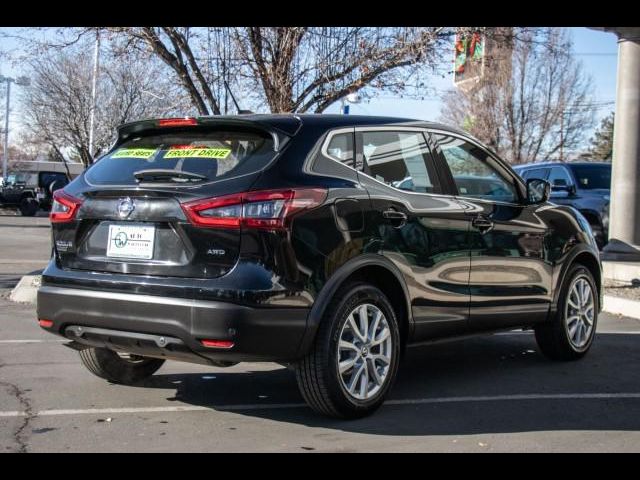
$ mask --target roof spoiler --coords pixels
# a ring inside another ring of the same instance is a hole
[[[256,119],[233,117],[226,117],[206,116],[204,117],[190,117],[159,119],[147,119],[128,123],[120,125],[117,129],[117,139],[112,148],[116,147],[134,135],[150,131],[158,132],[173,128],[212,127],[212,126],[223,127],[238,127],[251,128],[261,130],[271,135],[274,142],[274,151],[278,152],[291,137],[297,133],[301,124],[300,118],[295,117],[298,123],[286,131],[282,129]]]

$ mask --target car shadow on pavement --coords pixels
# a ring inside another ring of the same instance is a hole
[[[411,349],[403,361],[397,381],[386,404],[371,417],[348,421],[326,418],[301,405],[303,400],[297,389],[294,372],[285,368],[262,371],[222,371],[194,374],[158,374],[143,383],[139,387],[167,389],[173,392],[168,400],[220,410],[231,410],[242,415],[333,430],[383,435],[446,435],[558,430],[640,430],[640,398],[552,398],[512,399],[511,395],[593,394],[640,393],[640,335],[624,334],[599,334],[590,354],[578,362],[555,363],[547,360],[538,352],[533,336],[528,333],[477,338]],[[506,396],[501,400],[476,399],[487,396]],[[468,401],[449,401],[458,397],[477,397]],[[291,404],[291,407],[264,408],[274,404]],[[393,404],[413,400],[418,403]]]

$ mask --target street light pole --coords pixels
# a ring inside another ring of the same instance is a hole
[[[99,65],[99,49],[100,43],[99,30],[96,30],[96,38],[94,54],[94,65],[92,83],[90,117],[88,154],[90,163],[94,162],[93,161],[94,128],[95,118],[96,97],[97,91],[97,81]]]
[[[340,99],[341,103],[341,109],[340,107],[341,114],[347,115],[350,111],[350,104],[357,104],[361,102],[361,96],[356,93],[352,93]]]
[[[565,112],[564,107],[560,115],[561,115],[560,136],[560,161],[564,161],[564,116]]]
[[[10,90],[11,82],[14,80],[5,76],[2,80],[6,81],[7,87],[7,91],[5,119],[4,140],[3,163],[3,183],[6,183],[7,174],[8,152],[9,121],[10,103]]]
[[[0,82],[6,82],[7,86],[6,111],[5,120],[5,127],[4,131],[5,135],[4,140],[3,165],[2,175],[3,183],[6,182],[8,161],[8,153],[9,143],[8,145],[9,127],[10,100],[11,83],[15,83],[20,86],[30,86],[30,80],[28,77],[22,76],[15,79],[11,77],[0,76]]]

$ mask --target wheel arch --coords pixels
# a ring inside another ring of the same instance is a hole
[[[562,269],[555,286],[553,297],[552,312],[554,314],[557,308],[561,288],[570,269],[576,264],[582,265],[589,270],[595,280],[598,293],[598,303],[599,309],[602,309],[602,296],[603,292],[602,281],[602,271],[599,258],[594,254],[592,250],[584,246],[575,248],[563,263]]]
[[[299,350],[299,356],[303,356],[308,352],[312,345],[326,309],[331,299],[342,286],[353,281],[362,281],[373,285],[380,289],[387,297],[393,306],[398,319],[403,347],[412,334],[413,324],[409,292],[401,272],[391,261],[381,255],[373,254],[364,254],[348,261],[335,271],[316,297],[307,319],[307,328]]]

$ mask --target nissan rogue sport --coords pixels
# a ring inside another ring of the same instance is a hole
[[[584,356],[593,342],[602,291],[598,251],[587,220],[573,208],[549,203],[549,183],[531,177],[526,183],[503,161],[464,132],[438,124],[406,119],[342,115],[242,115],[138,121],[121,126],[114,146],[82,175],[56,193],[51,215],[54,254],[42,277],[37,309],[40,327],[69,339],[90,372],[111,382],[133,385],[156,372],[167,359],[225,367],[243,361],[277,362],[294,367],[300,391],[313,410],[343,419],[366,416],[381,405],[391,388],[406,346],[501,329],[533,329],[541,352],[553,360],[573,360]]]

